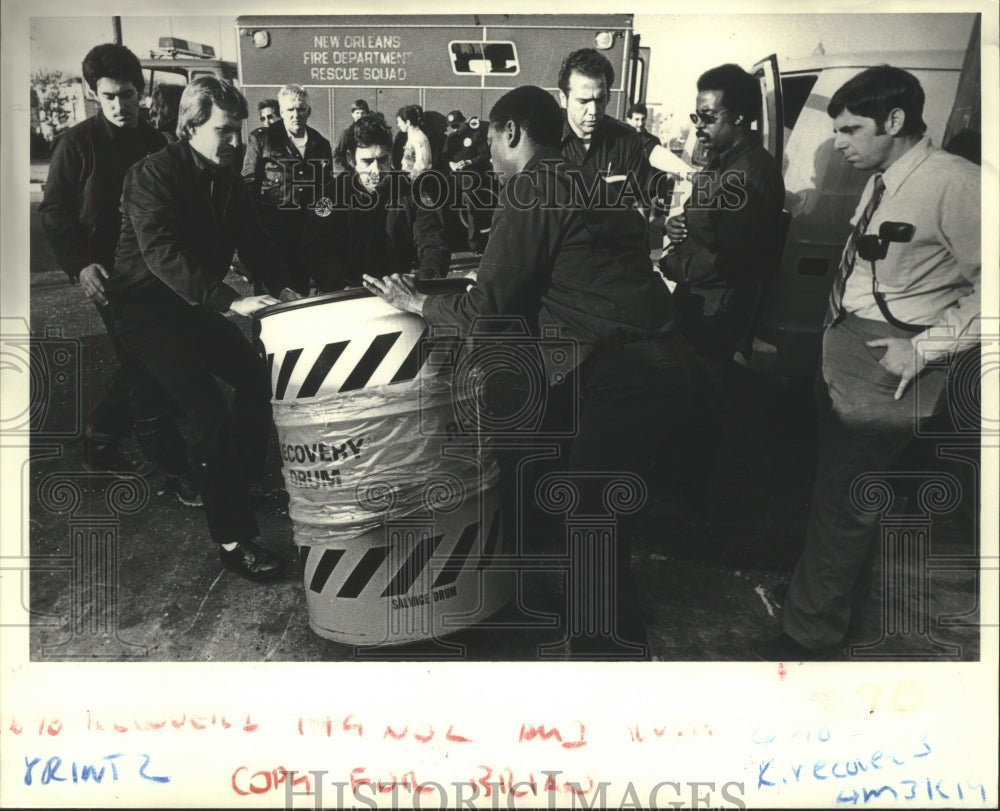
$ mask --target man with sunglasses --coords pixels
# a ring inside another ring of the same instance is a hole
[[[678,284],[675,294],[681,318],[681,330],[701,356],[718,364],[730,364],[736,352],[744,348],[761,284],[776,267],[780,216],[784,199],[784,187],[779,165],[750,126],[759,117],[761,98],[758,81],[736,64],[726,64],[707,71],[698,79],[696,111],[690,115],[700,142],[706,147],[709,163],[692,178],[692,193],[682,214],[669,218],[666,229],[672,245],[659,266],[666,277]]]
[[[690,115],[698,138],[707,150],[708,165],[692,176],[692,192],[681,214],[668,219],[665,231],[671,242],[659,265],[663,275],[677,284],[674,293],[681,331],[695,350],[702,379],[702,426],[686,438],[693,445],[685,456],[690,490],[678,504],[690,509],[683,499],[692,497],[708,480],[727,425],[738,420],[739,396],[736,390],[741,370],[736,353],[748,355],[754,314],[764,282],[776,268],[780,252],[779,231],[785,191],[779,165],[750,126],[760,115],[761,95],[757,79],[733,63],[707,70],[697,81],[696,111]]]

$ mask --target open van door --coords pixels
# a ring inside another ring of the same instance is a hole
[[[762,102],[760,116],[757,122],[757,131],[766,150],[772,154],[780,167],[782,167],[784,143],[784,117],[781,79],[776,55],[772,54],[754,65],[751,73],[759,82]],[[756,369],[772,369],[776,359],[776,350],[774,346],[757,338],[756,333],[765,299],[768,295],[771,281],[777,273],[789,227],[791,215],[785,208],[781,215],[773,256],[773,267],[768,268],[762,286],[758,291],[750,328],[743,349],[737,352],[734,360],[741,364]]]
[[[783,158],[784,136],[782,93],[777,56],[773,54],[753,65],[752,73],[760,84],[762,103],[761,117],[758,123],[758,129],[764,146],[776,159],[780,166]]]

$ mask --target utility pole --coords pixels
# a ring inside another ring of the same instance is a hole
[[[123,44],[122,35],[121,20],[121,16],[113,16],[112,19],[114,43],[118,45]]]

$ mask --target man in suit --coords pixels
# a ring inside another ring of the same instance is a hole
[[[263,459],[271,424],[270,389],[265,364],[225,312],[248,316],[261,307],[277,302],[287,283],[284,257],[264,234],[244,184],[230,165],[239,146],[242,122],[248,115],[246,98],[229,82],[207,75],[193,80],[182,94],[178,119],[179,141],[137,163],[126,175],[122,195],[122,231],[107,288],[111,315],[120,340],[162,386],[188,418],[194,436],[189,452],[203,497],[211,538],[220,545],[221,563],[249,580],[264,580],[281,574],[282,559],[256,543],[258,530],[249,492],[249,480],[263,476]],[[243,297],[223,282],[237,247],[245,266],[271,294]],[[214,378],[220,377],[235,389],[231,408]]]

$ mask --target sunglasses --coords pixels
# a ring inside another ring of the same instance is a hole
[[[717,112],[706,112],[698,111],[694,112],[689,115],[691,122],[696,125],[700,123],[709,126],[715,124],[724,113],[729,112],[726,110],[721,110]]]

